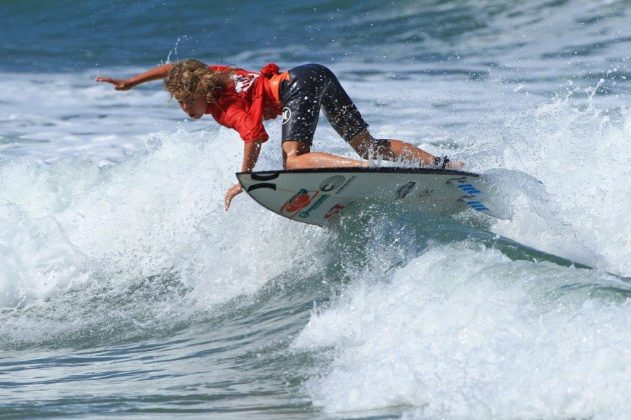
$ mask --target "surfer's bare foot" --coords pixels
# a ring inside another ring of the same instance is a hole
[[[460,169],[464,168],[465,164],[464,162],[460,161],[450,161],[445,165],[446,169]]]

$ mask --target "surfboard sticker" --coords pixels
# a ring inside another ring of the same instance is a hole
[[[447,216],[470,208],[492,215],[492,212],[485,202],[484,192],[477,186],[478,174],[462,171],[418,168],[340,168],[267,171],[236,174],[244,190],[256,201],[267,209],[292,220],[320,226],[324,226],[341,215],[351,207],[375,202],[394,203],[398,205],[418,209],[425,212]]]

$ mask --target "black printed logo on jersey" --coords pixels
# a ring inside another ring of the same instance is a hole
[[[283,115],[282,123],[283,125],[287,123],[291,118],[292,114],[291,110],[287,107],[284,107],[282,111],[282,117]]]

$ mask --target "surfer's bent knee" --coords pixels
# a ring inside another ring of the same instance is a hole
[[[310,152],[310,142],[305,142],[293,139],[289,139],[282,142],[282,146],[283,156],[284,160]]]

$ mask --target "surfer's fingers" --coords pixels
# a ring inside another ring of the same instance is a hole
[[[224,201],[224,207],[226,211],[229,209],[232,199],[237,195],[243,191],[240,184],[236,184],[228,190],[225,196]]]
[[[118,90],[127,90],[131,87],[127,85],[127,84],[125,80],[121,79],[116,79],[109,77],[97,77],[96,80],[98,82],[110,83],[110,84],[114,85],[115,89]]]
[[[96,77],[95,81],[98,82],[102,82],[114,84],[117,84],[118,80],[110,77],[106,77],[101,76],[97,77]]]
[[[230,197],[226,196],[224,200],[224,207],[225,211],[228,211],[229,208],[232,200],[232,197]]]
[[[224,208],[226,212],[229,209],[232,198],[230,195],[230,192],[228,192],[224,198]]]

